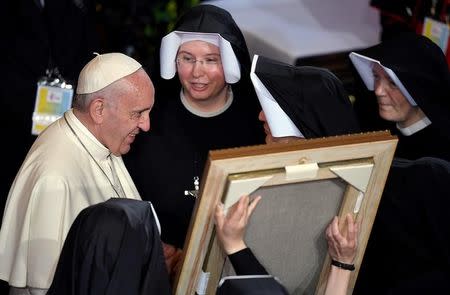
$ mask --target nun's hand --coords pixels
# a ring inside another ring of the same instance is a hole
[[[171,282],[180,266],[180,264],[182,253],[181,249],[178,249],[170,244],[162,243],[165,260],[165,261],[168,273],[171,280]]]
[[[339,221],[337,216],[335,216],[326,231],[326,235],[328,243],[328,251],[332,259],[339,261],[343,263],[351,264],[356,256],[357,244],[358,224],[354,220],[351,214],[347,214],[346,221],[347,225],[342,234],[339,230]]]
[[[226,215],[222,203],[218,204],[215,211],[215,219],[217,235],[221,243],[223,248],[227,255],[232,254],[246,248],[244,237],[247,224],[252,213],[261,198],[260,195],[252,200],[251,201],[249,196],[242,196],[239,201],[229,208]]]

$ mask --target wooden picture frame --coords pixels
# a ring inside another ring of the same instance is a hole
[[[352,293],[394,153],[398,139],[387,132],[375,132],[359,134],[298,141],[286,144],[275,144],[211,151],[204,172],[200,188],[200,195],[195,207],[184,249],[181,271],[177,275],[174,287],[174,294],[215,294],[216,288],[221,277],[226,270],[226,257],[216,239],[214,228],[214,210],[220,200],[228,207],[242,194],[251,193],[255,190],[266,190],[253,215],[246,237],[246,242],[264,266],[284,283],[291,294],[320,294],[324,293],[331,262],[327,250],[324,230],[335,214],[342,218],[348,213],[353,214],[360,226],[357,255],[354,262],[356,267],[349,285],[349,294]],[[278,225],[281,219],[271,223],[263,222],[270,217],[264,216],[257,222],[253,222],[259,211],[269,215],[285,208],[299,206],[295,214],[295,230],[289,229],[284,237],[278,235],[284,225]],[[260,255],[255,249],[263,241],[269,241],[273,244],[292,245],[301,252],[297,253],[287,250],[282,255],[287,261],[279,261],[262,249]],[[296,271],[288,270],[283,272],[312,276],[301,278],[303,286],[295,286],[297,277],[283,279],[274,269],[281,268],[293,260]],[[265,203],[276,202],[263,210],[265,200],[264,194],[276,195]],[[303,258],[312,257],[313,261],[302,263],[302,260],[295,262],[295,258],[301,254]],[[317,194],[325,199],[318,200],[316,196],[308,197],[309,193],[313,194],[323,188],[325,192]],[[299,212],[307,212],[305,221],[297,220]],[[254,227],[256,242],[247,240]],[[258,226],[263,227],[264,237],[258,234]],[[270,230],[267,224],[276,224],[277,228]],[[278,234],[276,241],[270,238],[271,234]],[[306,232],[311,236],[301,236]],[[284,244],[279,241],[287,239]]]

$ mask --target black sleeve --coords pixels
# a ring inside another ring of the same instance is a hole
[[[267,275],[268,273],[264,267],[260,263],[249,248],[244,249],[239,251],[228,256],[232,265],[237,275]]]

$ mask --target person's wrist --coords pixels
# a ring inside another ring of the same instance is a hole
[[[337,268],[349,271],[354,271],[355,269],[355,265],[352,263],[347,263],[333,259],[331,261],[331,265],[337,267]]]
[[[242,250],[248,247],[246,245],[244,242],[245,241],[240,241],[236,243],[231,244],[233,245],[228,245],[224,247],[224,250],[227,255],[230,255]]]

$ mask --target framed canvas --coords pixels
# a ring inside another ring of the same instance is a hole
[[[218,202],[223,202],[226,208],[230,207],[244,194],[261,195],[262,199],[253,213],[246,232],[245,241],[269,273],[279,278],[290,294],[324,294],[331,261],[327,251],[325,228],[336,214],[342,221],[347,213],[351,213],[360,225],[357,254],[355,260],[356,271],[352,272],[348,294],[352,293],[397,143],[397,138],[386,131],[306,140],[283,144],[275,144],[211,151],[202,178],[199,198],[196,204],[184,248],[182,266],[175,281],[174,294],[215,294],[218,283],[222,277],[233,274],[233,270],[216,238],[214,227],[214,211]]]

